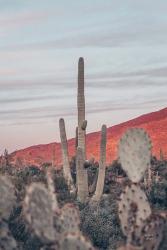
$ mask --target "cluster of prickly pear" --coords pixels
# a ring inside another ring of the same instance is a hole
[[[24,216],[26,220],[30,226],[36,236],[40,238],[45,243],[54,241],[55,237],[55,233],[53,229],[53,218],[52,203],[52,199],[47,189],[42,184],[32,183],[28,188],[26,193],[26,197],[25,197],[23,210],[24,212]]]
[[[17,249],[17,244],[15,240],[11,234],[7,224],[8,220],[16,201],[16,199],[14,191],[14,187],[11,182],[9,178],[6,176],[0,176],[0,249],[9,249],[13,250]]]
[[[47,172],[48,189],[43,185],[39,183],[34,183],[29,186],[27,190],[26,195],[24,202],[23,211],[24,217],[27,222],[29,228],[40,241],[43,245],[44,249],[63,249],[61,250],[70,249],[83,249],[87,250],[91,245],[82,235],[79,228],[80,224],[80,220],[79,211],[75,205],[71,204],[66,204],[60,209],[57,202],[57,208],[53,203],[55,204],[56,196],[53,199],[54,192],[51,180],[50,172]],[[69,242],[68,247],[65,243]],[[81,244],[80,248],[77,247]]]
[[[137,128],[128,129],[122,137],[120,141],[118,150],[119,154],[119,159],[122,166],[131,181],[130,185],[126,187],[120,198],[119,205],[119,216],[122,228],[123,234],[127,237],[127,241],[126,245],[124,249],[132,249],[151,250],[149,249],[157,250],[161,240],[164,226],[164,219],[158,217],[157,215],[156,220],[153,220],[154,216],[152,214],[151,208],[146,196],[146,195],[140,186],[140,182],[143,177],[146,170],[150,167],[151,147],[151,141],[147,133],[143,129]]]

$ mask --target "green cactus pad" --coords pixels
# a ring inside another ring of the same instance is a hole
[[[24,202],[24,208],[23,206],[24,212],[24,216],[26,220],[29,224],[31,228],[34,232],[36,236],[38,236],[42,242],[47,242],[54,241],[55,239],[55,234],[53,224],[52,200],[48,191],[43,185],[35,183],[33,183],[27,190],[26,196]]]
[[[9,218],[11,212],[16,200],[16,197],[14,191],[14,187],[11,182],[9,178],[6,176],[0,176],[0,218],[7,219]]]
[[[76,234],[78,233],[74,234],[68,234],[63,238],[61,246],[61,250],[94,250],[94,248],[91,244],[90,241],[88,241],[85,237],[80,234]]]
[[[138,185],[133,184],[131,187],[127,186],[125,190],[126,191],[121,194],[121,196],[119,204],[119,216],[121,223],[123,233],[127,236],[132,229],[134,230],[133,234],[140,235],[141,230],[143,226],[144,221],[151,215],[151,209],[146,196],[145,194]]]
[[[139,182],[144,175],[145,171],[149,168],[150,164],[151,152],[151,142],[150,138],[144,129],[138,128],[130,128],[132,129],[128,129],[126,133],[124,134],[120,140],[118,150],[119,157],[121,164],[123,168],[126,172],[131,181],[135,183]]]

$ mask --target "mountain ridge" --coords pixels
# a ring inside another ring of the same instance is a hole
[[[163,109],[142,115],[138,117],[113,126],[107,128],[107,162],[109,163],[117,157],[117,145],[119,140],[121,136],[126,130],[131,127],[141,127],[145,129],[149,134],[153,142],[153,154],[158,157],[160,149],[164,150],[163,151],[164,155],[167,155],[167,147],[165,142],[167,141],[167,108],[163,108]],[[53,143],[34,145],[11,153],[12,161],[15,162],[18,158],[26,165],[35,165],[39,166],[45,162],[51,162],[53,157],[53,147],[55,150],[55,165],[61,165],[62,161],[61,160],[61,146],[59,142],[51,142]],[[99,158],[99,151],[100,135],[100,131],[90,132],[92,133],[87,134],[86,139],[87,154],[88,158],[94,157],[97,161]],[[75,137],[68,140],[69,154],[71,158],[75,153]]]

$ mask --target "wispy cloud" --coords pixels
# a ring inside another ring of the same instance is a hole
[[[167,40],[166,25],[167,19],[166,15],[167,5],[163,0],[157,1],[139,1],[127,0],[126,3],[115,0],[97,1],[65,1],[43,0],[33,1],[7,0],[1,3],[0,14],[0,108],[1,143],[14,149],[18,141],[30,143],[39,143],[33,138],[50,138],[52,132],[54,137],[58,119],[63,116],[72,122],[70,133],[75,122],[76,116],[77,61],[79,56],[83,56],[87,59],[85,63],[86,93],[86,110],[93,130],[97,129],[97,116],[100,124],[105,120],[107,124],[120,122],[128,113],[135,115],[161,107],[166,106],[167,52],[166,48]],[[6,126],[11,126],[8,134]],[[27,130],[31,136],[27,137]]]

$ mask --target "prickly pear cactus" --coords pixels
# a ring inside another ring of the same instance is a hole
[[[165,226],[165,219],[158,215],[151,215],[145,222],[144,226],[143,227],[140,239],[140,245],[143,246],[143,250],[144,249],[158,250],[163,237],[163,234]]]
[[[34,232],[37,237],[39,237],[42,242],[50,242],[55,240],[55,233],[53,225],[53,218],[52,203],[52,199],[47,189],[41,184],[33,183],[27,190],[26,197],[25,197],[23,210],[24,212],[24,216],[29,225]]]
[[[151,209],[146,196],[145,194],[138,185],[132,184],[131,187],[127,186],[125,190],[122,194],[120,198],[119,207],[119,217],[120,219],[123,232],[126,236],[128,236],[132,229],[133,231],[133,237],[137,238],[140,236],[143,225],[145,221],[151,214]]]
[[[80,234],[76,233],[77,234],[67,234],[63,239],[61,245],[61,250],[94,250],[94,248],[91,244],[85,237]]]
[[[65,204],[61,210],[60,220],[61,226],[61,232],[64,233],[75,233],[80,231],[80,227],[79,229],[80,223],[80,217],[78,208],[75,205],[68,203],[66,204]]]
[[[14,191],[14,187],[11,182],[9,178],[6,176],[0,176],[0,218],[7,219],[9,218],[10,214],[15,203],[16,199]]]
[[[132,128],[127,130],[127,131],[122,137],[120,141],[118,149],[119,157],[121,164],[123,168],[126,172],[131,181],[135,183],[139,182],[143,176],[146,170],[150,165],[151,149],[152,148],[151,143],[150,137],[148,135],[144,130],[145,129],[137,128]]]
[[[145,172],[150,166],[151,148],[151,144],[150,139],[146,132],[142,129],[134,128],[128,130],[123,136],[119,144],[119,155],[122,166],[127,173],[129,177],[133,184],[130,186],[126,187],[125,191],[122,193],[121,198],[119,204],[119,217],[121,222],[123,233],[127,236],[127,240],[126,244],[125,249],[129,249],[136,250],[134,249],[149,250],[158,250],[163,234],[164,223],[164,219],[158,216],[153,216],[149,203],[146,196],[144,192],[141,188],[139,183]]]

